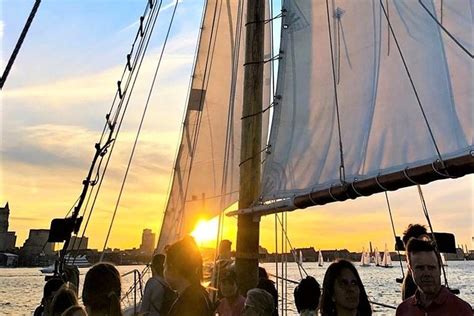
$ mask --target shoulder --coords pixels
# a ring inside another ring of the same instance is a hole
[[[468,303],[460,298],[456,295],[449,292],[449,299],[447,303],[448,304],[450,305],[450,308],[457,310],[458,313],[462,313],[462,315],[472,315],[472,306]]]
[[[396,315],[406,315],[409,310],[411,310],[415,303],[415,297],[414,295],[406,299],[401,303],[398,306],[396,310]]]

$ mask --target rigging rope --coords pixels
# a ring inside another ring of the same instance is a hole
[[[330,19],[329,8],[328,0],[326,0],[327,18],[330,49],[332,69],[333,81],[333,85],[335,101],[335,107],[337,119],[338,135],[339,140],[340,162],[340,166],[339,170],[340,174],[340,180],[343,185],[346,183],[345,178],[345,170],[344,163],[343,148],[341,131],[341,127],[339,111],[339,107],[337,90],[337,86],[335,70],[335,66],[333,48]]]
[[[395,241],[395,244],[397,244],[396,233],[393,218],[390,204],[387,192],[385,190],[385,196],[388,210],[389,214],[393,233]],[[400,251],[397,246],[396,248],[397,248],[398,257],[402,274],[402,278],[403,280],[405,276],[403,266]]]
[[[446,168],[444,161],[442,157],[435,138],[425,112],[416,88],[412,78],[400,46],[398,42],[397,38],[391,24],[384,6],[381,0],[380,0],[380,4],[386,18],[396,46],[399,53],[409,80],[417,101],[417,103],[420,109],[426,125],[431,138],[440,161],[443,169],[447,169]]]
[[[81,238],[83,238],[87,229],[90,218],[94,209],[103,180],[115,146],[115,141],[117,140],[126,111],[127,110],[131,95],[134,89],[136,81],[142,65],[143,59],[147,50],[148,46],[161,6],[162,1],[160,1],[160,5],[155,7],[154,11],[150,12],[144,36],[140,40],[139,46],[131,72],[129,74],[126,85],[125,94],[127,93],[130,82],[132,82],[132,85],[126,101],[122,116],[118,122],[118,128],[114,130],[119,116],[115,116],[114,122],[110,128],[108,139],[106,145],[103,146],[105,148],[111,145],[109,156],[107,157],[106,164],[102,172],[102,177],[101,177],[84,227]],[[110,111],[106,116],[107,121],[104,127],[100,142],[101,144],[105,133],[106,128],[111,125],[110,124],[109,120],[111,112],[114,106],[114,103],[117,98],[118,92],[116,92]],[[83,216],[84,217],[88,209],[84,207]],[[101,155],[101,159],[103,159],[105,155]],[[126,72],[126,67],[122,76]],[[115,132],[115,138],[112,137]],[[92,189],[89,194],[92,195]],[[146,8],[144,12],[148,12]],[[134,80],[130,79],[134,76]],[[123,102],[123,98],[120,102]],[[89,199],[87,203],[89,205]]]
[[[421,187],[420,185],[417,185],[417,187],[422,207],[423,212],[429,226],[430,230],[433,240],[436,251],[437,252],[439,256],[441,256],[433,229],[426,204]],[[439,263],[441,267],[443,274],[445,285],[448,289],[449,287],[446,272],[444,266],[441,261]],[[439,260],[442,258],[438,258]]]
[[[284,221],[280,220],[280,219],[277,215],[277,218],[282,228],[282,238],[286,239],[286,241],[290,247],[291,252],[294,253],[295,250],[294,249],[289,239],[287,234],[287,230],[284,227]],[[308,276],[308,274],[304,268],[302,264],[298,263],[298,261],[296,261],[299,269],[301,268],[301,270],[306,274],[304,275]],[[303,277],[303,275],[300,270],[300,275],[302,279]],[[283,212],[283,214],[287,214],[287,212]],[[283,241],[282,242],[283,244]]]
[[[141,119],[139,125],[127,166],[120,190],[119,196],[118,196],[113,214],[107,235],[104,244],[103,250],[101,256],[100,261],[103,261],[103,259],[110,234],[114,221],[120,202],[121,198],[128,174],[134,155],[136,148],[143,124],[147,111],[157,76],[161,63],[162,59],[169,37],[171,29],[174,19],[176,11],[179,1],[176,1],[166,35],[163,44],[153,78],[152,82],[150,86],[147,98]]]
[[[2,89],[15,60],[18,54],[26,36],[29,29],[39,7],[41,0],[36,0],[31,11],[23,29],[18,40],[10,57],[4,70],[3,74],[0,78],[0,90]]]
[[[436,18],[428,9],[423,3],[421,0],[417,0],[420,4],[429,15],[445,33],[467,54],[470,58],[474,58],[474,55],[464,46],[442,25],[443,11],[443,3],[441,0],[441,22],[439,22]]]

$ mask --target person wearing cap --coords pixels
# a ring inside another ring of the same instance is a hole
[[[241,316],[244,308],[245,298],[239,294],[237,281],[235,272],[231,269],[227,269],[222,271],[219,280],[219,290],[223,297],[219,302],[216,313],[221,316]]]
[[[247,297],[245,301],[244,309],[242,315],[245,316],[272,316],[275,308],[274,306],[273,299],[272,295],[266,291],[258,288],[253,288],[255,289],[250,289],[247,293]]]

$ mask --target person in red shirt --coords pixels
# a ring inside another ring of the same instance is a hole
[[[216,312],[219,316],[241,316],[244,308],[245,298],[239,294],[235,271],[228,269],[223,271],[220,277],[219,285],[219,289],[222,294],[223,298],[219,302]]]
[[[396,316],[423,316],[427,315],[434,316],[473,316],[473,311],[469,304],[450,292],[447,288],[441,285],[440,258],[432,243],[428,241],[417,239],[411,239],[408,243],[406,249],[409,269],[417,286],[415,294],[404,301],[397,307]]]

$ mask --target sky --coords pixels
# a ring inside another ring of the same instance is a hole
[[[138,26],[137,22],[144,9],[146,1],[128,0],[90,0],[74,1],[43,0],[25,41],[0,96],[1,106],[0,204],[10,203],[10,230],[17,233],[17,246],[22,246],[30,228],[48,228],[52,217],[64,217],[79,195],[94,152],[93,146],[98,140],[119,79]],[[198,33],[203,1],[181,0],[157,80],[157,87],[152,94],[151,105],[143,129],[108,245],[113,248],[139,247],[142,229],[149,228],[158,233],[165,206],[179,135]],[[393,245],[393,235],[384,195],[378,194],[371,197],[295,211],[288,214],[288,236],[294,247],[314,247],[324,249],[346,248],[360,252],[370,241],[379,248]],[[126,119],[122,128],[102,191],[87,232],[90,248],[102,249],[118,191],[157,59],[172,10],[173,1],[165,0]],[[459,179],[439,181],[422,187],[435,231],[453,232],[458,244],[467,244],[472,250],[474,175]],[[0,16],[1,70],[10,55],[33,4],[33,0],[0,0]],[[425,223],[416,188],[412,187],[389,193],[397,235],[410,223]],[[261,222],[261,245],[273,252],[275,248],[274,216],[265,216]],[[224,237],[235,240],[235,218],[225,218]],[[214,241],[202,241],[202,246],[212,246]]]

